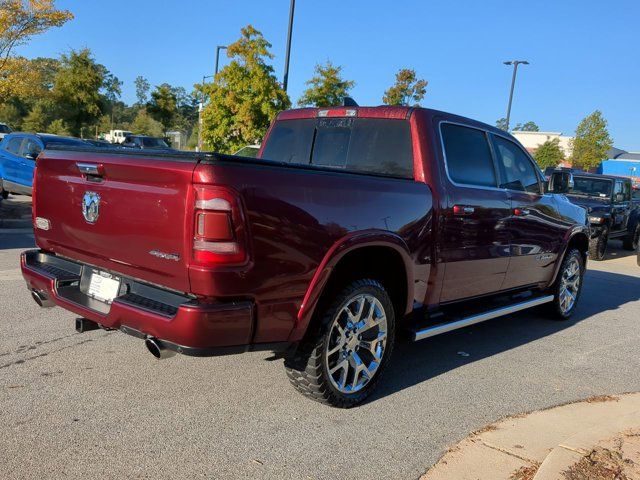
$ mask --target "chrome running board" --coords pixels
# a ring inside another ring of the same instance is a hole
[[[439,324],[412,331],[413,341],[416,341],[431,337],[479,323],[495,318],[513,313],[543,304],[553,301],[554,295],[549,295],[531,299],[518,303],[485,312],[450,322]]]

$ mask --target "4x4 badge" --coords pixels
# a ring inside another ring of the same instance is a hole
[[[100,197],[98,193],[86,191],[83,197],[82,204],[82,212],[85,219],[87,223],[93,224],[96,222],[99,216],[99,211]]]

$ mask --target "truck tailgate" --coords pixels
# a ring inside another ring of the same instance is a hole
[[[45,152],[38,158],[35,178],[34,217],[46,227],[49,220],[49,229],[35,228],[36,242],[40,248],[103,268],[183,292],[189,292],[188,262],[190,258],[189,239],[192,229],[193,204],[191,182],[196,163],[195,159],[134,155],[51,150]]]

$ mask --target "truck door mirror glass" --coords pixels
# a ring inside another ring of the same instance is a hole
[[[573,189],[574,185],[574,181],[572,173],[564,171],[559,171],[552,174],[549,181],[549,191],[553,193],[566,193]]]
[[[625,200],[624,195],[623,193],[617,193],[615,196],[615,201],[618,202],[623,202]]]

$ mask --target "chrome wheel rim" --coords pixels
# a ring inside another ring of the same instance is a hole
[[[559,297],[559,305],[562,313],[566,314],[574,307],[580,287],[581,278],[580,263],[574,256],[563,271],[560,284]]]
[[[372,380],[379,368],[386,349],[387,337],[387,320],[386,313],[380,301],[372,295],[366,294],[361,294],[348,299],[333,319],[325,349],[325,361],[329,378],[334,388],[343,393],[353,393],[361,390]]]

